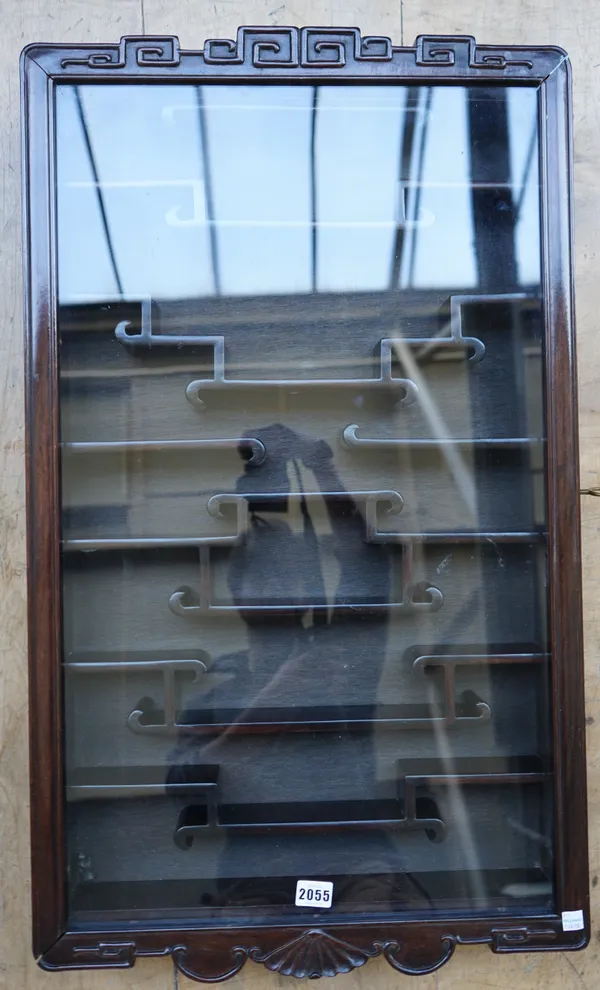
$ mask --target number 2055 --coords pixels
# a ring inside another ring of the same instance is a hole
[[[296,906],[331,907],[333,896],[333,883],[329,882],[305,881],[297,881],[295,902]]]

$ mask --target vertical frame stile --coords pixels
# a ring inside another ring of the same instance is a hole
[[[61,634],[58,433],[58,389],[54,223],[53,112],[53,79],[32,59],[25,57],[23,75],[25,176],[24,251],[27,276],[25,280],[26,354],[27,495],[28,519],[28,603],[30,736],[31,817],[32,845],[33,946],[35,956],[43,953],[62,935],[66,925],[63,807],[63,772]]]
[[[571,101],[571,74],[569,60],[563,52],[563,59],[540,87],[540,144],[542,187],[541,215],[542,219],[543,288],[546,350],[546,412],[548,435],[548,515],[550,556],[549,565],[549,612],[552,661],[554,716],[556,881],[558,912],[583,909],[589,936],[589,894],[587,878],[587,821],[585,791],[585,725],[582,627],[579,462],[572,452],[577,451],[578,433],[577,387],[572,268],[572,157],[570,127]]]

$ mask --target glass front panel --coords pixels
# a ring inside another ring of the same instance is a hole
[[[101,85],[57,88],[57,185],[62,493],[62,555],[69,906],[72,926],[102,918],[237,923],[244,918],[307,922],[358,915],[536,914],[553,909],[553,815],[549,679],[537,92],[533,88],[379,85]],[[317,896],[301,879],[333,883]]]

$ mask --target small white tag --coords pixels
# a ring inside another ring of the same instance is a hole
[[[333,883],[308,880],[298,880],[296,888],[295,903],[296,906],[319,908],[329,908],[332,906],[333,894]]]
[[[582,910],[578,910],[574,911],[562,911],[562,925],[563,931],[576,931],[583,930],[585,926],[583,912]]]

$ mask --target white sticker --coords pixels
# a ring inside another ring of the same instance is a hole
[[[308,880],[298,880],[296,888],[295,903],[296,906],[308,907],[329,908],[332,906],[333,894],[333,882],[327,882]]]
[[[582,910],[578,910],[574,911],[562,911],[562,925],[563,931],[578,931],[584,929],[584,918]]]

